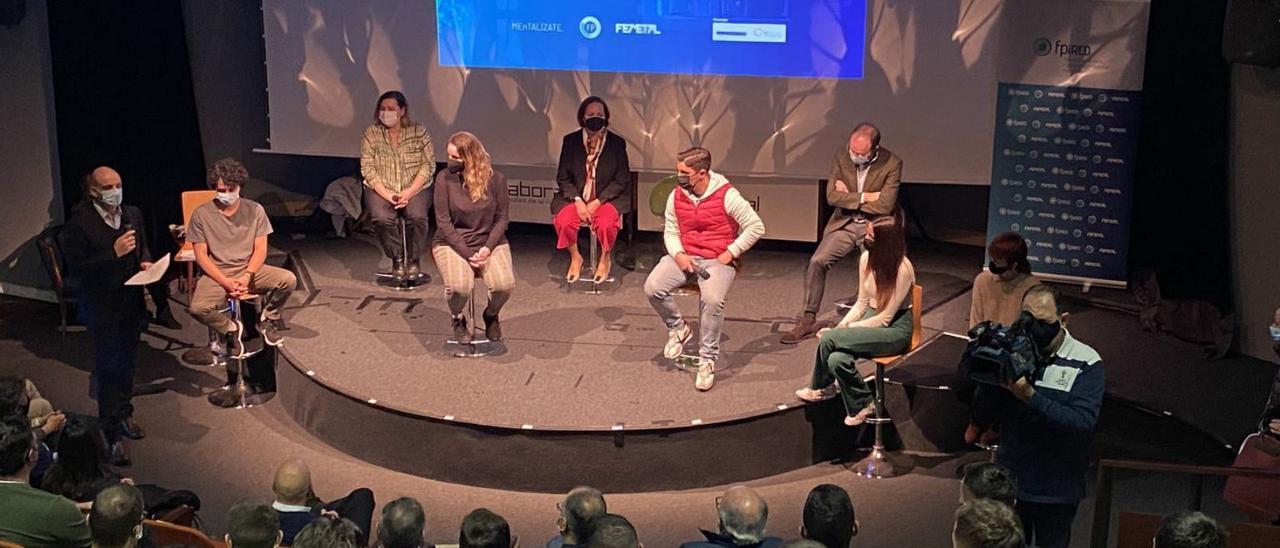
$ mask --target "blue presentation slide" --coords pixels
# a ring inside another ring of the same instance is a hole
[[[437,0],[440,65],[485,68],[608,71],[613,72],[808,78],[860,79],[863,75],[866,38],[867,0]]]

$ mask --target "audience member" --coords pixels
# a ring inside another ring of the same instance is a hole
[[[474,510],[464,517],[461,526],[459,536],[459,548],[513,548],[512,539],[509,526],[506,520],[500,516],[485,508],[480,508]]]
[[[78,546],[89,546],[91,542],[89,527],[79,509],[70,500],[33,488],[29,484],[31,471],[37,459],[37,445],[29,423],[25,416],[10,415],[0,420],[0,539],[30,548]]]
[[[1017,481],[1010,469],[995,463],[983,461],[966,465],[963,470],[964,475],[961,484],[961,503],[977,499],[989,499],[1004,503],[1011,508],[1015,507],[1017,495]]]
[[[278,466],[273,484],[275,499],[272,507],[277,511],[284,536],[283,545],[295,545],[295,536],[306,526],[322,514],[351,520],[359,528],[359,545],[367,545],[375,503],[373,494],[368,488],[357,488],[345,497],[324,504],[314,493],[310,471],[305,462],[298,459],[291,459]]]
[[[336,518],[326,515],[311,522],[298,532],[291,546],[295,548],[353,548],[365,546],[359,539],[361,533],[356,524],[346,518]]]
[[[1200,512],[1179,512],[1166,515],[1154,538],[1153,548],[1223,548],[1227,547],[1228,532],[1212,518]]]
[[[634,527],[625,517],[615,514],[607,514],[594,520],[594,531],[585,545],[589,548],[643,548]]]
[[[94,499],[88,520],[94,548],[132,548],[138,545],[144,534],[143,520],[145,512],[142,493],[132,485],[118,483],[99,491]]]
[[[801,538],[802,539],[793,539],[782,544],[780,548],[828,548],[822,543],[814,540]]]
[[[952,534],[953,548],[1021,548],[1023,544],[1023,535],[1020,520],[1010,507],[997,501],[980,499],[966,502],[956,511],[954,528]]]
[[[568,548],[584,546],[591,537],[595,519],[607,514],[607,507],[603,495],[600,491],[590,487],[577,487],[570,491],[562,503],[557,504],[559,515],[557,522],[560,534],[546,542],[546,548]]]
[[[50,409],[48,413],[41,413],[44,417],[38,424],[30,419],[36,406],[48,406],[47,401],[32,397],[39,395],[30,382],[14,375],[0,375],[0,419],[15,416],[29,421],[37,444],[37,461],[29,476],[30,485],[34,487],[41,485],[43,477],[53,460],[53,453],[44,442],[45,439],[62,429],[66,421],[65,415]]]
[[[859,531],[852,502],[846,490],[838,486],[830,484],[822,484],[811,490],[807,498],[803,511],[803,519],[800,532],[802,538],[816,541],[829,548],[847,548],[851,545],[852,539]]]
[[[232,506],[228,515],[227,533],[224,540],[228,548],[277,548],[282,545],[283,534],[277,513],[270,505],[259,501],[242,501]]]
[[[766,501],[753,490],[744,486],[733,486],[715,500],[719,517],[719,532],[702,530],[705,540],[692,541],[681,544],[682,548],[704,548],[727,547],[752,548],[775,548],[781,544],[781,539],[766,536],[768,509]]]
[[[427,545],[424,540],[425,514],[421,504],[413,498],[403,497],[394,500],[383,507],[377,535],[378,545],[382,548],[419,548]]]

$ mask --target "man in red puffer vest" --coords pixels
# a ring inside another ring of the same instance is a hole
[[[668,252],[646,279],[644,292],[670,332],[663,354],[668,359],[678,358],[692,333],[671,296],[670,292],[696,278],[699,287],[701,303],[700,338],[695,387],[705,392],[713,386],[715,365],[723,323],[725,298],[735,276],[735,260],[753,246],[765,233],[764,224],[746,199],[721,174],[711,171],[711,153],[704,148],[694,147],[679,153],[677,157],[679,184],[668,199],[665,211],[664,243]]]

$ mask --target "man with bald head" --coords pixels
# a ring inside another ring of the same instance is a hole
[[[852,130],[847,146],[840,146],[832,159],[831,172],[826,184],[825,198],[834,211],[823,231],[823,236],[807,266],[804,287],[805,301],[801,316],[793,330],[783,335],[780,342],[784,344],[795,344],[815,334],[822,327],[816,320],[824,294],[827,273],[836,262],[864,244],[868,223],[878,217],[892,213],[897,208],[897,197],[902,171],[902,160],[886,148],[880,146],[880,130],[872,124],[863,121]]]
[[[1105,374],[1102,360],[1094,349],[1074,338],[1065,327],[1067,315],[1059,309],[1057,294],[1050,286],[1041,285],[1028,290],[1023,299],[1022,310],[1033,318],[1025,329],[1038,350],[1039,360],[1032,378],[1022,377],[1007,381],[1004,388],[984,386],[975,394],[975,398],[990,398],[999,409],[1001,439],[996,462],[1012,471],[1017,481],[1015,509],[1021,520],[1027,544],[1048,548],[1067,547],[1070,541],[1071,526],[1079,501],[1084,497],[1090,447],[1105,391]]]
[[[291,459],[282,463],[277,469],[272,486],[275,497],[272,507],[276,510],[283,535],[282,545],[292,545],[295,536],[314,519],[323,515],[348,519],[356,524],[360,532],[360,546],[367,545],[375,503],[373,494],[368,488],[358,488],[345,497],[325,503],[316,496],[312,487],[311,473],[305,462],[299,459]]]
[[[780,538],[766,536],[766,529],[768,514],[767,502],[757,493],[747,486],[733,486],[721,496],[716,498],[716,505],[719,517],[718,532],[702,530],[705,540],[692,541],[682,544],[680,548],[710,548],[725,547],[748,548],[777,548],[782,542]]]
[[[77,205],[59,237],[70,275],[80,280],[82,296],[79,310],[89,329],[94,350],[94,365],[90,380],[91,395],[97,400],[99,422],[110,446],[113,463],[124,466],[128,459],[123,443],[123,438],[140,439],[145,434],[133,419],[132,394],[136,352],[139,336],[147,320],[141,287],[123,285],[127,279],[141,270],[150,269],[153,260],[146,241],[142,214],[136,207],[123,205],[123,189],[120,175],[109,167],[101,166],[84,177],[84,199]]]
[[[602,493],[598,490],[590,487],[583,486],[572,489],[558,506],[560,517],[556,520],[560,533],[546,543],[546,548],[572,548],[586,546],[592,534],[595,520],[607,514],[607,506]]]

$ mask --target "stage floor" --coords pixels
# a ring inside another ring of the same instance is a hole
[[[790,329],[801,302],[805,257],[795,252],[753,250],[729,294],[715,389],[704,393],[694,390],[692,374],[676,368],[660,354],[667,332],[643,295],[644,271],[629,272],[614,266],[615,281],[601,296],[567,290],[562,279],[568,260],[563,252],[553,253],[551,236],[512,235],[517,286],[501,317],[507,351],[482,358],[456,358],[445,342],[451,335],[443,288],[430,260],[422,265],[434,280],[414,291],[400,292],[375,285],[374,274],[385,260],[372,239],[362,236],[337,241],[306,240],[284,243],[315,288],[300,305],[291,307],[285,353],[290,361],[327,387],[355,398],[407,414],[489,426],[549,430],[658,429],[735,420],[773,412],[799,403],[792,392],[807,383],[816,346],[814,338],[792,346],[778,344],[780,334]],[[959,264],[980,265],[981,250],[949,246],[946,250],[913,254],[925,292],[926,310],[967,290],[969,280],[952,274]],[[828,279],[827,302],[853,294],[856,263],[851,259],[838,264]],[[697,297],[676,297],[683,311],[696,317]],[[823,313],[833,318],[835,306],[827,304]]]

